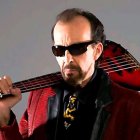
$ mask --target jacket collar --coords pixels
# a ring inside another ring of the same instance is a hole
[[[111,87],[110,89],[111,81],[108,76],[106,72],[104,70],[100,69],[98,69],[98,74],[101,75],[100,79],[101,77],[100,83],[101,81],[100,85],[101,85],[99,88],[96,101],[95,102],[97,109],[99,107],[100,109],[101,106],[105,106],[111,103],[112,102],[112,98],[110,94],[112,92],[110,91]]]
[[[64,99],[68,94],[70,92],[77,92],[79,100],[83,103],[84,103],[88,102],[91,98],[92,97],[95,98],[96,99],[95,102],[97,108],[110,103],[112,102],[112,99],[110,95],[110,79],[109,79],[107,74],[103,69],[99,68],[97,68],[92,76],[92,77],[88,84],[83,88],[79,88],[75,89],[71,86],[70,86],[66,83],[64,83]],[[93,97],[93,93],[94,93],[94,97]]]

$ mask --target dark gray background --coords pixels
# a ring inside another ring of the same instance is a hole
[[[59,70],[58,66],[55,59],[51,53],[51,43],[50,32],[56,16],[59,12],[67,8],[76,7],[83,8],[92,12],[102,21],[105,27],[105,31],[108,39],[119,43],[123,46],[140,62],[140,36],[140,27],[139,29],[140,21],[140,0],[77,0],[0,0],[0,75],[10,75],[13,79],[14,82],[54,72]],[[13,109],[17,116],[18,121],[24,111],[27,104],[27,98],[29,94],[25,93],[21,102],[16,105]]]

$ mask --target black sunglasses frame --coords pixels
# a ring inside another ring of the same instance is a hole
[[[87,47],[92,44],[95,44],[96,42],[92,40],[90,41],[82,42],[73,44],[68,46],[56,45],[52,46],[52,51],[54,55],[58,57],[62,57],[65,56],[65,51],[68,50],[71,55],[75,56],[80,55],[86,52],[87,51]]]

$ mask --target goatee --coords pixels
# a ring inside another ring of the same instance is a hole
[[[64,67],[63,68],[61,72],[64,80],[69,84],[75,87],[80,85],[80,82],[83,78],[83,74],[81,68],[77,66],[70,64],[68,65],[67,65]],[[69,73],[67,73],[66,75],[65,70],[68,69],[72,70],[77,71],[77,74]]]

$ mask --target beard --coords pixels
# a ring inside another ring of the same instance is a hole
[[[72,64],[70,64],[65,66],[64,66],[61,71],[62,76],[65,81],[69,84],[75,87],[80,85],[82,80],[83,80],[85,74],[84,74],[79,66],[76,66]],[[71,71],[75,71],[73,72],[66,72],[67,70],[68,69]]]

